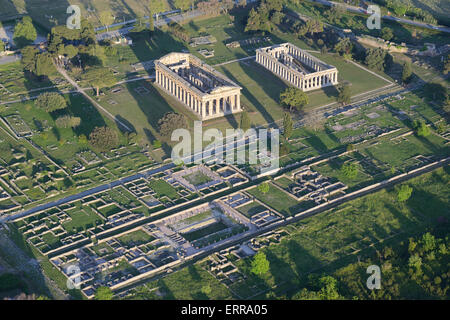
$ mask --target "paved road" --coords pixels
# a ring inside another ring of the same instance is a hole
[[[414,21],[412,20],[385,15],[381,18],[383,19],[390,20],[402,23],[413,25],[419,27],[450,33],[450,28],[442,26],[437,26],[427,23]],[[362,8],[340,3],[336,3],[331,1],[323,0],[312,0],[312,1],[323,4],[323,5],[332,6],[335,4],[344,5],[348,11],[356,13],[364,14],[369,15],[366,10]]]

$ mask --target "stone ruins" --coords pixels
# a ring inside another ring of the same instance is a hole
[[[290,83],[296,87],[305,91],[309,91],[338,84],[338,70],[333,66],[327,64],[303,50],[289,43],[281,44],[263,48],[256,50],[256,62],[260,64],[284,80]]]
[[[156,83],[169,94],[175,97],[203,120],[207,120],[243,111],[240,104],[240,93],[242,88],[193,55],[185,53],[171,53],[155,61],[156,77]]]

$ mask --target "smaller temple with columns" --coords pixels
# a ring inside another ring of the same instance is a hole
[[[240,93],[242,88],[220,73],[191,54],[187,53],[170,53],[155,61],[156,77],[156,83],[165,91],[176,98],[203,120],[207,120],[243,111],[240,104]]]
[[[277,45],[269,47],[261,48],[256,50],[256,62],[260,64],[275,74],[282,79],[288,82],[294,86],[304,91],[309,91],[329,86],[333,86],[338,84],[338,70],[333,66],[327,64],[303,50],[289,43]]]

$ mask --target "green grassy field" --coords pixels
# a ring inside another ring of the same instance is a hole
[[[119,241],[125,245],[135,244],[133,245],[135,245],[147,243],[155,239],[155,238],[149,235],[149,234],[142,230],[137,230],[132,232],[131,232],[118,238],[118,242]]]
[[[216,288],[221,294],[213,294],[202,297],[213,299],[219,297],[233,298],[235,293],[244,298],[262,299],[280,297],[290,298],[303,288],[302,281],[306,281],[310,273],[322,274],[325,270],[330,273],[350,263],[357,263],[359,256],[365,257],[372,254],[385,243],[395,244],[407,240],[410,236],[421,233],[431,227],[441,225],[444,220],[450,218],[448,209],[450,194],[447,186],[450,181],[449,166],[413,179],[405,183],[413,187],[413,195],[404,205],[399,203],[394,189],[383,190],[346,203],[336,208],[285,227],[289,235],[285,236],[280,243],[271,245],[263,249],[270,263],[270,272],[258,278],[250,272],[252,258],[234,261],[240,271],[246,275],[245,281],[230,285],[230,291],[203,269],[203,262],[199,262],[194,265],[171,274],[163,279],[145,284],[134,290],[134,299],[172,299],[176,298],[197,299],[202,283],[216,284]],[[162,297],[153,293],[156,288],[164,293]]]
[[[248,192],[264,203],[278,211],[285,216],[289,216],[294,214],[299,211],[299,203],[293,198],[274,186],[269,182],[269,191],[265,194],[259,191],[257,187],[248,190]]]
[[[149,182],[149,186],[156,192],[159,197],[163,197],[166,196],[173,200],[175,200],[179,198],[179,196],[177,192],[170,184],[165,181],[160,179],[161,180],[153,180]]]
[[[91,210],[85,208],[84,210],[74,209],[68,211],[68,213],[72,219],[70,222],[65,223],[62,225],[65,230],[69,232],[73,232],[75,230],[80,231],[84,228],[92,226],[96,223],[101,224],[102,220],[96,213]]]
[[[393,241],[400,241],[415,233],[424,231],[431,226],[439,225],[443,218],[448,220],[450,218],[448,209],[449,193],[447,186],[450,180],[448,167],[424,175],[406,183],[414,188],[411,198],[404,204],[397,202],[396,193],[393,189],[381,191],[344,204],[337,208],[307,219],[285,228],[290,232],[289,236],[283,239],[280,244],[272,244],[264,250],[270,262],[270,272],[259,280],[250,274],[250,259],[237,261],[242,272],[249,276],[249,281],[246,285],[257,283],[260,288],[269,288],[275,285],[280,285],[278,295],[299,291],[298,283],[299,279],[305,279],[310,272],[321,273],[321,269],[333,270],[334,266],[338,267],[341,263],[358,261],[356,255],[362,255],[368,250],[373,253],[371,246],[388,240]]]
[[[244,205],[244,206],[238,208],[237,210],[243,214],[248,217],[252,217],[252,216],[265,210],[267,210],[267,208],[257,202],[252,202],[252,203]]]
[[[138,13],[148,15],[147,1],[141,0],[129,0],[125,1],[113,0],[89,0],[87,1],[79,0],[0,0],[0,6],[2,10],[0,15],[0,19],[5,20],[20,13],[21,14],[25,13],[29,15],[40,24],[49,29],[56,24],[64,24],[69,15],[66,12],[68,5],[79,5],[82,17],[87,19],[96,26],[101,26],[99,19],[100,12],[105,11],[111,11],[116,18],[115,23],[135,18]],[[170,0],[159,0],[169,4]],[[45,13],[44,15],[42,9],[45,6]]]

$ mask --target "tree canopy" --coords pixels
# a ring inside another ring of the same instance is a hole
[[[307,94],[298,88],[290,87],[280,94],[280,100],[282,104],[288,107],[291,112],[294,108],[299,112],[303,107],[309,103],[309,100]]]
[[[96,289],[95,298],[97,300],[112,300],[114,296],[113,291],[108,287],[102,286]]]
[[[337,99],[337,102],[341,104],[342,105],[346,105],[350,103],[351,101],[351,89],[349,85],[347,84],[342,84],[344,85],[340,86],[338,90],[339,92]]]
[[[293,123],[291,115],[289,113],[285,112],[283,118],[283,136],[287,139],[289,139],[291,137],[293,130]]]
[[[346,177],[353,180],[354,179],[357,177],[358,173],[358,166],[356,163],[352,163],[348,162],[342,165],[341,170],[342,174]]]
[[[92,67],[85,73],[83,77],[85,81],[87,81],[92,87],[96,88],[96,95],[98,96],[101,88],[109,87],[113,86],[116,82],[116,78],[113,73],[109,68],[103,67]]]
[[[269,271],[270,265],[265,254],[261,251],[256,254],[255,255],[251,264],[251,272],[256,275],[260,276],[265,274]]]
[[[32,44],[36,40],[37,36],[37,32],[32,22],[32,20],[29,16],[25,16],[15,25],[13,39],[15,44],[18,48],[22,48],[27,45]]]
[[[187,128],[188,124],[185,116],[181,114],[170,112],[165,114],[163,118],[161,118],[158,122],[159,128],[159,132],[162,137],[166,139],[170,139],[172,132],[176,129],[183,128]]]
[[[116,148],[119,144],[119,139],[118,135],[116,131],[108,127],[104,126],[105,127],[97,127],[93,130],[89,136],[89,141],[92,147],[97,150],[102,152],[106,152],[112,150],[110,149]]]
[[[411,187],[407,185],[402,185],[398,188],[397,193],[397,197],[400,202],[404,202],[410,198],[413,190],[412,187]]]
[[[57,110],[66,108],[67,107],[67,103],[64,97],[61,95],[57,93],[53,92],[47,92],[39,95],[35,102],[36,107],[37,107],[46,111],[47,112],[52,112]]]

